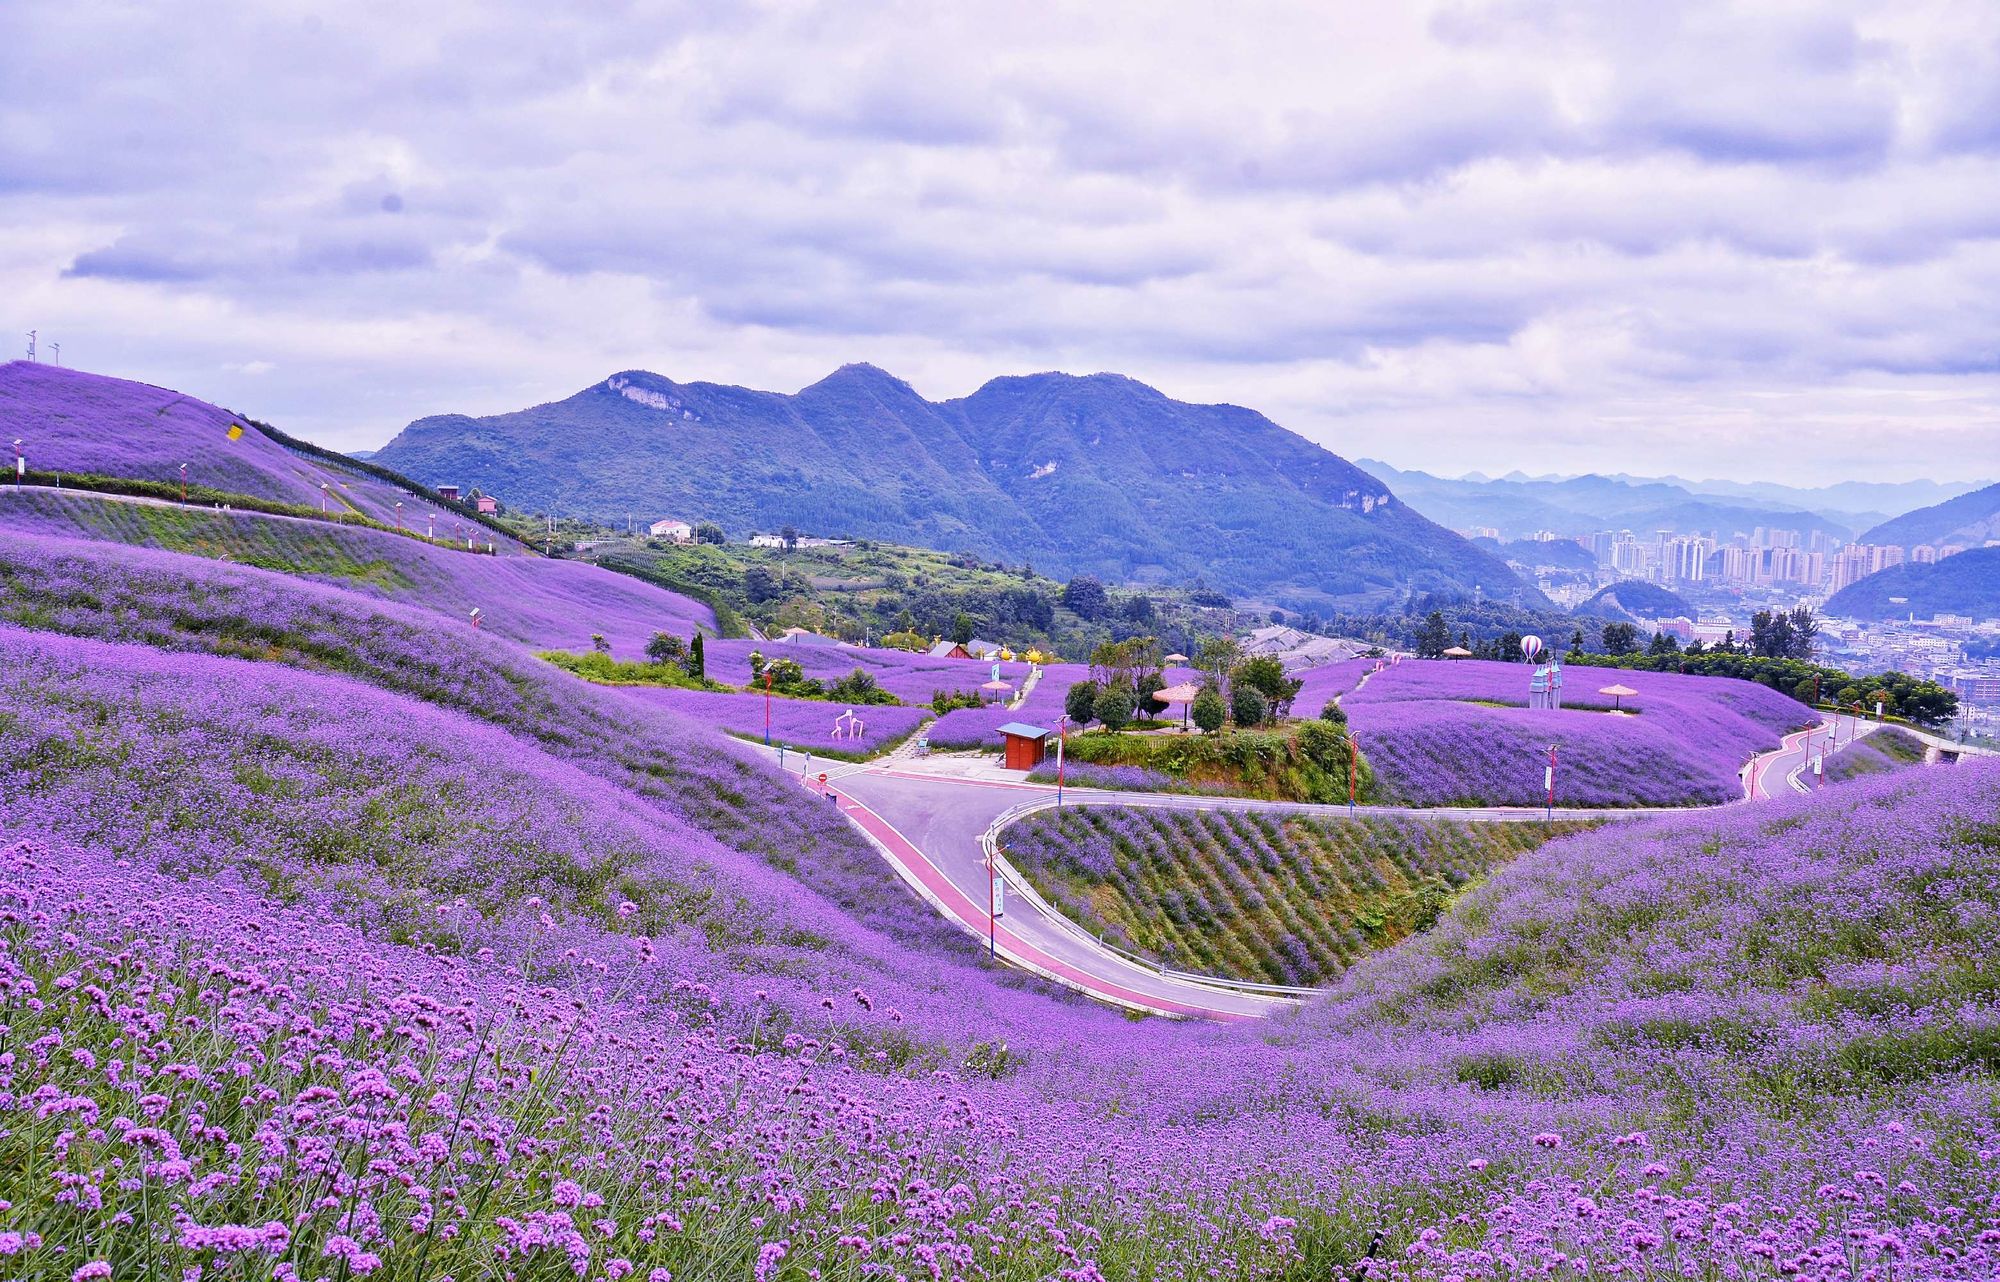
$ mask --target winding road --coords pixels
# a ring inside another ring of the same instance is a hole
[[[1313,990],[1257,985],[1169,970],[1106,945],[1045,903],[1005,859],[1003,829],[1030,812],[1057,805],[1057,790],[963,757],[916,759],[900,755],[860,764],[813,759],[795,750],[785,754],[781,767],[815,792],[823,792],[866,835],[902,879],[941,913],[991,947],[998,958],[1123,1007],[1170,1016],[1230,1020],[1264,1017],[1310,996]],[[1311,805],[1248,799],[1066,788],[1064,805],[1284,812],[1329,817],[1435,818],[1467,822],[1533,822],[1545,818],[1543,808],[1434,808]],[[1837,730],[1830,714],[1818,726],[1784,736],[1780,747],[1750,760],[1743,773],[1747,802],[1809,791],[1813,750],[1826,751]],[[1608,810],[1557,807],[1553,818],[1612,821],[1659,814],[1689,813],[1689,808]],[[1874,730],[1871,722],[1838,726],[1839,748]],[[993,849],[998,892],[989,891],[988,848]],[[989,893],[999,893],[1003,907],[997,919],[988,914]],[[778,754],[745,744],[771,764],[779,764]]]

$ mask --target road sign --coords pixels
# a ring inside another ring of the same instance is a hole
[[[993,910],[992,915],[996,918],[1005,915],[1006,907],[1005,881],[995,878],[993,885]]]

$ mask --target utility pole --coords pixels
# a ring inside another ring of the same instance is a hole
[[[37,341],[38,331],[31,330],[27,332],[28,343],[27,348],[27,360],[31,362],[37,361]]]
[[[51,345],[52,357],[52,364],[60,366],[60,354],[61,346],[59,342],[53,342]]]
[[[1551,742],[1547,751],[1547,763],[1545,769],[1545,823],[1552,821],[1554,779],[1557,760],[1557,745]]]

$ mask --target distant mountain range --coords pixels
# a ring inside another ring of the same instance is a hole
[[[1359,608],[1399,601],[1407,591],[1482,589],[1488,598],[1547,604],[1499,559],[1429,520],[1381,481],[1248,408],[1181,403],[1124,376],[1047,374],[995,379],[963,399],[932,403],[880,368],[851,364],[792,396],[625,371],[558,402],[482,419],[453,414],[417,419],[372,460],[428,482],[476,487],[513,505],[623,521],[628,514],[716,521],[736,535],[790,524],[810,533],[880,538],[1025,562],[1062,577],[1087,572],[1118,581],[1205,581],[1210,587],[1299,609]]]
[[[1973,549],[1930,564],[1903,563],[1864,577],[1831,597],[1824,606],[1824,614],[1857,620],[1928,619],[1939,613],[1963,614],[1978,619],[2000,617],[2000,547]]]
[[[1863,536],[1863,541],[1902,546],[1962,544],[1975,548],[1992,539],[2000,539],[2000,483],[1960,495],[1938,504],[1906,513],[1869,530]]]
[[[1803,509],[1849,525],[1858,530],[1883,522],[1895,515],[1942,502],[1986,485],[1984,481],[1941,482],[1925,479],[1902,482],[1842,482],[1822,487],[1800,487],[1760,481],[1749,482],[1715,478],[1696,480],[1673,475],[1645,476],[1626,473],[1607,473],[1602,478],[1640,487],[1659,484],[1676,487],[1692,494],[1747,502],[1753,506],[1772,506],[1782,510]],[[1578,474],[1547,474],[1532,476],[1517,470],[1497,479],[1470,472],[1457,479],[1474,481],[1559,482],[1577,479]]]
[[[1544,530],[1569,537],[1607,529],[1625,529],[1644,539],[1662,530],[1684,535],[1712,532],[1725,539],[1738,532],[1748,534],[1759,526],[1822,533],[1847,540],[1878,517],[1836,517],[1789,504],[1697,493],[1671,481],[1594,475],[1532,478],[1516,473],[1496,480],[1482,477],[1446,478],[1419,471],[1404,471],[1376,460],[1362,459],[1356,464],[1437,520],[1456,529],[1487,527],[1498,530],[1502,540],[1517,540]]]

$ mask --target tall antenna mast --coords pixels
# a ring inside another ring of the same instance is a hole
[[[31,330],[26,333],[28,338],[27,359],[32,362],[37,360],[37,330]]]

